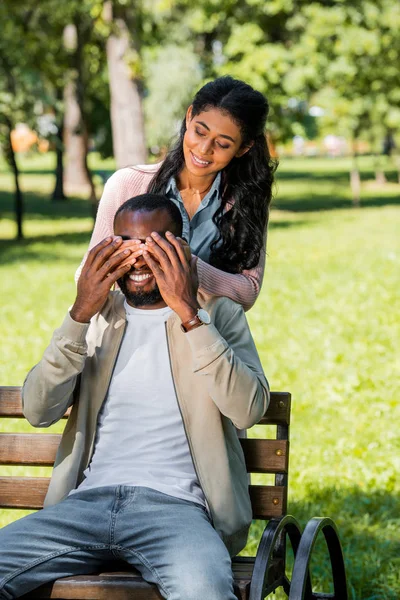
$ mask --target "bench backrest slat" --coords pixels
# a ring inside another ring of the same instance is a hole
[[[245,458],[248,473],[275,474],[275,485],[250,485],[249,490],[255,519],[268,519],[286,514],[287,502],[287,481],[289,454],[289,428],[291,395],[283,392],[272,392],[270,405],[265,416],[261,419],[260,424],[278,425],[275,439],[256,438],[240,439]],[[53,466],[61,435],[49,433],[16,433],[0,433],[0,465],[31,466]],[[0,508],[13,508],[36,509],[42,508],[50,478],[36,477],[22,477],[8,476],[0,478]],[[0,387],[0,418],[9,418],[22,417],[21,398],[20,388]]]
[[[50,478],[36,477],[17,477],[0,477],[0,490],[1,506],[4,508],[16,508],[29,510],[42,508],[44,500],[49,484]],[[285,488],[276,486],[256,486],[250,485],[249,490],[253,508],[253,516],[257,519],[268,519],[281,516],[286,511],[285,496],[284,492]]]
[[[290,425],[290,394],[285,392],[271,392],[271,397],[270,404],[266,413],[259,423],[265,425]],[[22,411],[21,392],[21,388],[16,386],[0,386],[0,418],[4,417],[25,418]],[[68,418],[68,411],[63,417]]]
[[[0,433],[0,465],[43,466],[52,466],[55,460],[56,454],[61,438],[61,434],[50,434]],[[288,468],[288,442],[283,440],[247,439],[239,439],[245,455],[247,469],[249,473],[286,473]]]

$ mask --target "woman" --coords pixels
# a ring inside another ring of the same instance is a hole
[[[202,87],[196,95],[182,124],[178,141],[169,152],[163,162],[156,165],[130,167],[119,170],[107,181],[100,204],[89,249],[113,232],[113,221],[116,210],[125,200],[148,191],[167,195],[180,209],[184,224],[183,237],[188,240],[197,269],[200,289],[204,294],[229,297],[242,305],[246,311],[253,305],[260,291],[264,271],[266,237],[275,163],[270,156],[265,135],[265,128],[269,107],[264,96],[243,82],[228,76],[219,78]]]

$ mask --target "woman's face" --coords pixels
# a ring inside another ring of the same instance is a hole
[[[242,156],[251,146],[242,148],[242,135],[238,126],[227,113],[215,108],[202,112],[192,117],[192,107],[189,107],[186,118],[186,130],[183,142],[183,149],[186,168],[193,175],[197,177],[208,176],[215,174],[225,168],[233,158]]]

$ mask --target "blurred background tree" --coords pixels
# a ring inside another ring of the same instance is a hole
[[[398,64],[400,52],[400,5],[390,0],[332,0],[328,2],[280,0],[202,0],[195,4],[186,0],[69,0],[61,4],[55,0],[27,0],[23,4],[3,0],[1,16],[5,26],[0,46],[0,68],[5,73],[1,83],[3,148],[16,175],[17,168],[7,132],[18,122],[25,122],[47,139],[56,152],[54,199],[62,199],[78,190],[86,190],[95,212],[97,199],[95,186],[88,162],[88,152],[94,148],[104,156],[115,156],[117,167],[146,162],[150,154],[156,159],[161,156],[177,129],[193,94],[208,79],[227,73],[245,80],[267,96],[271,106],[268,136],[272,148],[285,144],[294,137],[311,140],[329,133],[346,138],[352,148],[351,184],[354,205],[360,204],[360,179],[357,158],[360,140],[366,140],[375,156],[376,181],[385,181],[382,145],[392,156],[400,120],[400,92],[398,84]],[[21,222],[21,197],[16,176],[16,204]]]

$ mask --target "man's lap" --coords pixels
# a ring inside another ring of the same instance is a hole
[[[119,486],[115,488],[100,488],[76,493],[60,503],[15,522],[0,531],[0,544],[3,550],[0,560],[0,598],[15,598],[45,582],[70,575],[85,574],[98,570],[104,561],[115,559],[125,560],[142,572],[144,578],[157,584],[165,598],[184,598],[183,587],[213,585],[213,571],[221,586],[227,584],[224,599],[232,598],[230,558],[223,543],[213,528],[205,509],[194,503],[174,498],[147,488]],[[202,572],[207,574],[207,581],[200,581]]]

